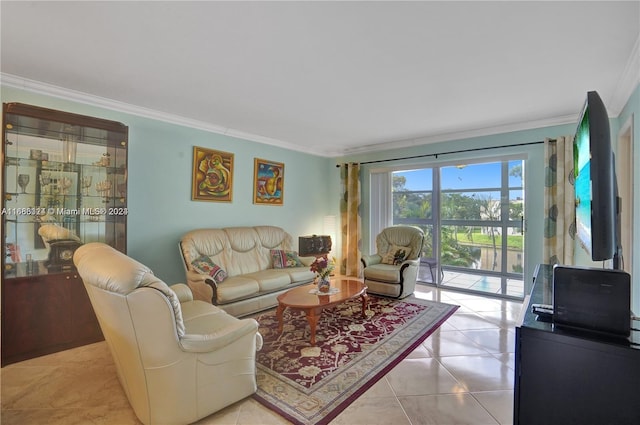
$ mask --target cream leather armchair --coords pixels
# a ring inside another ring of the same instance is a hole
[[[204,301],[194,301],[190,289],[184,284],[167,285],[155,276],[150,269],[111,247],[101,243],[87,243],[76,250],[74,261],[87,291],[116,366],[118,377],[129,401],[140,421],[146,424],[186,424],[194,422],[256,392],[255,355],[262,345],[257,322],[252,319],[238,319]]]
[[[394,226],[384,229],[376,238],[377,253],[373,255],[364,255],[361,260],[364,268],[364,282],[368,288],[367,292],[395,298],[405,298],[414,292],[420,263],[420,258],[424,240],[424,233],[420,228],[409,226]]]

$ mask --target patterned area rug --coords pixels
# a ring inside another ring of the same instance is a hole
[[[370,304],[366,319],[362,318],[361,304],[359,300],[351,300],[323,312],[317,328],[315,347],[309,343],[310,331],[304,313],[289,309],[284,312],[284,328],[282,334],[277,332],[278,324],[274,310],[256,316],[265,343],[257,358],[257,371],[258,389],[254,398],[295,424],[308,425],[326,424],[354,401],[412,351],[454,313],[458,306],[418,299],[396,300],[370,296]]]

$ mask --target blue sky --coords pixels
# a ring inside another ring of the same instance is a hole
[[[493,187],[500,187],[500,172],[501,166],[500,162],[495,162],[491,163],[472,164],[461,167],[451,166],[441,168],[442,190],[453,189],[486,188]],[[409,190],[430,190],[432,187],[432,180],[431,169],[421,169],[393,173],[396,175],[402,175],[406,177],[406,183],[405,188]],[[522,186],[522,178],[509,176],[509,180],[510,186]],[[511,161],[509,167],[510,168],[522,161]]]

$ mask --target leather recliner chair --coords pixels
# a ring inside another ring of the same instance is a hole
[[[257,322],[252,319],[239,319],[206,302],[194,300],[190,289],[184,284],[167,285],[155,276],[150,269],[106,244],[94,242],[86,244],[77,249],[74,256],[74,262],[85,286],[116,366],[119,380],[136,415],[143,424],[186,424],[194,422],[254,393],[257,389],[255,354],[263,345]]]
[[[396,298],[405,298],[414,292],[419,269],[421,252],[424,241],[424,233],[420,228],[402,225],[385,228],[376,238],[377,253],[373,255],[363,255],[361,260],[363,265],[364,282],[368,288],[366,292]]]

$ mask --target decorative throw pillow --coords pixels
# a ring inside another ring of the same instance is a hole
[[[396,265],[400,264],[408,258],[411,248],[403,246],[391,245],[387,253],[383,257],[381,262],[385,264]]]
[[[272,250],[270,251],[272,259],[273,268],[277,269],[282,268],[286,268],[299,267],[304,266],[298,256],[297,252],[293,251],[277,250]]]
[[[200,273],[205,274],[211,276],[215,282],[220,283],[226,279],[228,275],[227,275],[226,271],[212,261],[210,257],[202,255],[191,263],[194,269]]]

